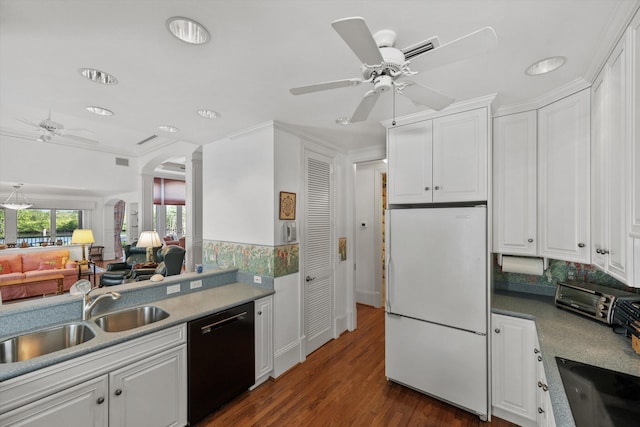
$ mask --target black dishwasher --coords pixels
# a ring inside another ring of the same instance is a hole
[[[208,316],[189,322],[188,327],[188,416],[190,425],[193,425],[253,385],[255,381],[254,301]]]

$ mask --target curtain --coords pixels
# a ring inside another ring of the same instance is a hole
[[[120,235],[122,230],[124,220],[125,210],[126,203],[122,199],[114,205],[114,250],[116,259],[121,259],[123,256],[123,251],[121,239]]]
[[[154,205],[173,205],[184,206],[186,197],[186,185],[184,181],[164,178],[154,178],[154,185],[153,189],[154,193]]]

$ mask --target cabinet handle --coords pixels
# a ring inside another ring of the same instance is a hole
[[[500,333],[500,329],[498,328],[497,327],[494,331],[497,333]]]
[[[583,248],[585,247],[585,244],[583,243],[578,243],[578,247]]]
[[[528,241],[530,243],[534,242],[534,239],[533,238],[529,238]]]
[[[539,381],[538,383],[538,387],[542,389],[542,390],[546,392],[548,390],[548,386],[545,384]]]
[[[262,315],[262,311],[258,311],[257,313],[258,315]]]
[[[537,357],[537,358],[540,363],[542,361],[542,357],[540,356]]]
[[[536,354],[540,353],[540,350],[536,348],[534,348],[534,353]]]
[[[603,252],[598,248],[597,247],[595,251],[597,254],[601,254]]]
[[[544,414],[544,410],[540,407],[538,407],[538,413],[542,414],[543,412]]]
[[[105,400],[104,397],[99,397],[96,402],[96,403],[100,405],[100,404],[104,403]]]
[[[603,249],[601,250],[601,254],[608,254],[610,253],[609,250]]]
[[[117,389],[116,391],[115,389],[115,394],[116,396],[120,396],[122,393],[122,389]]]
[[[438,190],[442,187],[438,186],[435,186],[434,189],[436,190]]]
[[[427,186],[426,188],[425,186],[425,191],[429,191],[430,189],[431,188]]]

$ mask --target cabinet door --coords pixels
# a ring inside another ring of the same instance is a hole
[[[255,359],[256,367],[255,365],[256,384],[267,379],[273,368],[273,358],[274,354],[273,345],[273,299],[271,296],[255,301],[255,347],[256,355]]]
[[[434,119],[433,124],[433,202],[482,201],[487,200],[487,183],[488,123],[487,108],[479,109]]]
[[[60,426],[71,427],[106,427],[108,423],[108,376],[104,375],[36,401],[7,413],[0,415],[0,425],[7,427],[13,426],[44,427]]]
[[[494,237],[494,252],[535,256],[537,252],[537,226],[536,151],[537,147],[536,126],[536,111],[531,111],[495,118],[493,127],[494,135],[493,165],[494,201],[493,223]]]
[[[389,204],[416,203],[428,203],[432,201],[432,121],[426,121],[389,129],[388,134],[388,178],[387,187]]]
[[[527,420],[535,423],[536,417],[536,368],[534,355],[535,339],[535,323],[530,320],[508,316],[492,314],[492,403],[495,415],[521,425]]]
[[[590,120],[589,89],[587,89],[544,107],[539,110],[538,123],[538,147],[539,231],[540,255],[551,258],[590,264],[589,218]]]
[[[109,378],[110,402],[109,413],[110,427],[159,426],[181,426],[187,424],[187,409],[186,345],[182,345],[111,373]]]
[[[606,260],[602,249],[606,247],[606,234],[607,194],[605,190],[605,166],[607,162],[606,137],[605,115],[606,109],[606,76],[608,72],[606,66],[592,85],[591,114],[591,190],[591,260],[593,264],[604,270],[606,266]]]
[[[630,120],[632,120],[631,127],[632,134],[631,137],[631,152],[629,156],[631,179],[631,218],[630,231],[633,237],[640,238],[640,14],[636,14],[629,29],[629,34],[628,38],[629,44],[628,48],[631,53],[632,62],[629,69],[632,80],[632,85],[629,91],[632,97],[630,104],[631,108]],[[640,282],[635,284],[640,287]]]
[[[537,416],[537,425],[540,427],[556,427],[550,395],[548,389],[548,385],[540,351],[540,346],[536,336],[535,344],[537,353],[535,358],[536,362],[537,390],[537,406],[536,410]]]

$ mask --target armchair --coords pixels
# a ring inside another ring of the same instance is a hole
[[[136,279],[136,281],[145,280],[149,279],[153,274],[161,274],[164,276],[169,276],[181,274],[184,259],[186,251],[182,247],[174,245],[169,245],[164,247],[158,252],[158,257],[162,260],[155,269],[148,269],[144,268],[140,269],[133,269],[131,277]]]
[[[100,279],[100,286],[110,286],[120,284],[126,279],[131,279],[132,269],[135,264],[141,264],[147,262],[147,248],[136,246],[137,240],[131,244],[125,245],[123,249],[125,254],[125,261],[107,264],[105,273],[103,273]],[[153,262],[159,262],[158,254],[161,247],[154,247],[152,250]]]

